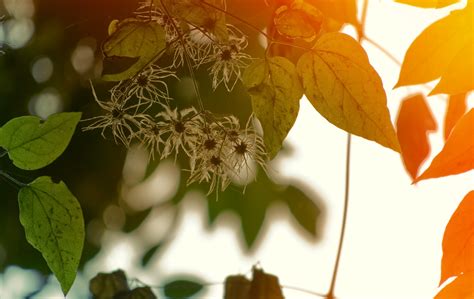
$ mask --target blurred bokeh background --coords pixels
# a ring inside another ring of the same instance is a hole
[[[269,177],[262,172],[243,194],[240,186],[233,186],[219,194],[218,201],[213,194],[206,199],[206,186],[186,186],[179,160],[148,163],[148,153],[138,145],[127,149],[101,137],[99,132],[77,132],[66,152],[51,166],[36,172],[24,172],[17,169],[5,158],[0,159],[0,169],[27,183],[41,174],[64,180],[81,203],[86,223],[86,239],[80,272],[68,298],[88,298],[88,280],[98,273],[123,268],[128,276],[157,287],[174,278],[190,276],[204,283],[213,283],[199,297],[222,298],[222,281],[228,274],[249,274],[252,266],[258,263],[267,271],[279,276],[282,284],[324,293],[329,286],[339,233],[342,211],[346,134],[327,123],[306,101],[302,101],[299,118],[281,152],[270,166]],[[340,279],[336,293],[349,298],[425,298],[432,296],[438,281],[442,234],[448,219],[472,182],[473,174],[412,186],[397,154],[368,141],[354,138],[351,200],[347,238],[342,260]],[[106,38],[108,25],[114,19],[125,19],[137,7],[137,1],[121,0],[68,0],[5,0],[0,5],[0,14],[5,16],[0,25],[0,44],[4,53],[0,56],[0,126],[13,117],[30,114],[45,118],[51,114],[63,111],[82,111],[84,119],[100,113],[91,93],[89,79],[93,80],[99,97],[105,97],[111,85],[99,80],[102,69],[101,42]],[[62,298],[58,284],[50,275],[42,256],[27,243],[18,218],[17,189],[6,181],[0,180],[0,298]],[[436,11],[415,9],[388,1],[370,1],[367,28],[367,34],[393,53],[400,61],[409,44],[424,27],[448,13],[451,8]],[[222,88],[213,93],[206,76],[207,70],[203,68],[196,74],[207,109],[220,113],[233,113],[244,120],[250,113],[249,100],[241,88],[230,96]],[[391,91],[397,77],[399,67],[373,47],[366,45],[372,63],[381,75],[388,91],[390,113],[395,117],[400,101],[408,90]],[[182,107],[193,104],[194,96],[191,79],[183,73],[183,79],[169,83],[171,94]],[[245,0],[238,3],[252,6],[242,18],[260,22],[267,19],[262,1]],[[430,99],[437,120],[442,119],[446,100],[441,96]],[[260,51],[255,32],[245,31],[253,41],[250,51]],[[435,154],[442,145],[441,135],[431,136]],[[304,298],[312,296],[286,290],[288,298]],[[355,31],[348,26],[345,31],[351,34]]]

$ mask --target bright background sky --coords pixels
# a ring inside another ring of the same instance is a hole
[[[99,271],[105,272],[123,268],[129,277],[136,277],[151,284],[171,275],[182,273],[195,273],[209,282],[222,282],[228,274],[247,274],[257,261],[265,271],[277,275],[282,285],[298,287],[324,294],[329,287],[340,230],[344,189],[344,174],[346,134],[330,124],[317,113],[306,99],[302,99],[299,116],[286,141],[294,148],[294,154],[279,160],[273,165],[274,175],[304,182],[309,191],[317,192],[324,200],[325,210],[320,222],[325,230],[319,230],[320,238],[316,243],[294,232],[298,227],[283,205],[271,207],[268,215],[277,219],[264,225],[265,237],[251,254],[244,254],[241,241],[237,239],[234,230],[239,224],[238,219],[230,214],[220,218],[212,230],[207,230],[207,210],[198,196],[190,195],[183,203],[189,207],[180,218],[180,230],[163,254],[144,271],[138,265],[145,240],[155,239],[170,218],[165,212],[157,212],[156,221],[144,223],[135,236],[109,232],[104,237],[104,252],[88,263],[84,275],[78,278],[68,298],[83,298],[87,289],[87,280]],[[444,229],[450,217],[465,194],[472,189],[474,180],[473,172],[450,177],[424,181],[413,187],[397,153],[366,140],[354,136],[352,153],[350,202],[348,223],[336,291],[337,298],[430,298],[435,294],[440,275],[441,245]],[[390,0],[369,0],[366,29],[367,35],[393,54],[401,61],[406,50],[415,37],[427,26],[453,9],[463,7],[464,3],[439,10],[421,9],[394,3]],[[399,67],[370,44],[364,43],[370,60],[382,78],[388,95],[388,105],[394,122],[402,99],[408,92],[427,91],[422,87],[392,89],[398,79]],[[0,278],[0,298],[19,294],[18,286],[26,283],[32,285],[36,275],[11,267]],[[446,96],[435,96],[427,99],[439,124],[438,132],[429,136],[433,146],[431,159],[442,147],[442,122],[446,106]],[[58,285],[54,284],[36,298],[62,298]],[[205,298],[222,298],[222,285],[208,289]],[[287,291],[287,298],[318,298],[307,294]],[[159,175],[151,180],[164,179]],[[472,93],[469,104],[473,106]]]

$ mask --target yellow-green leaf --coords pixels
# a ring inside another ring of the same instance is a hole
[[[26,186],[20,189],[18,197],[20,212],[20,221],[25,230],[26,238],[31,245],[41,252],[48,265],[60,283],[63,293],[67,294],[75,279],[79,262],[81,257],[85,234],[83,218],[81,208],[77,200],[67,187],[63,182],[56,184],[48,177],[41,177]]]
[[[162,27],[157,22],[145,22],[134,19],[126,19],[116,25],[116,28],[103,45],[102,50],[106,58],[117,57],[139,58],[129,68],[118,73],[108,74],[103,75],[103,80],[114,81],[125,80],[137,74],[145,67],[160,57],[164,51],[166,44],[165,37],[165,33]]]
[[[13,119],[0,128],[0,146],[7,150],[9,157],[17,167],[27,170],[35,170],[47,166],[59,157],[64,151],[68,145],[72,137],[76,127],[81,117],[81,113],[74,112],[68,113],[60,113],[52,115],[44,122],[38,117],[34,116],[24,116]]]
[[[296,9],[286,9],[277,14],[274,19],[275,26],[279,33],[287,37],[294,38],[300,38],[309,39],[314,38],[319,31],[322,23],[322,19],[316,20],[312,18],[302,10]]]
[[[408,49],[403,62],[398,82],[395,87],[424,83],[437,79],[441,77],[441,79],[431,94],[445,93],[453,95],[470,91],[474,88],[474,32],[473,28],[474,20],[474,4],[469,4],[465,9],[455,11],[446,17],[439,20],[428,27],[415,39]]]
[[[348,132],[368,139],[399,152],[400,148],[396,134],[390,119],[390,115],[386,103],[386,96],[380,77],[370,64],[367,55],[362,47],[352,38],[347,35],[335,32],[323,35],[317,42],[312,50],[304,54],[297,63],[298,73],[302,79],[305,93],[312,104],[323,117],[336,126]]]
[[[171,13],[175,17],[193,26],[200,27],[204,29],[216,37],[220,40],[227,40],[228,36],[225,14],[222,11],[224,8],[221,0],[163,0],[155,0],[158,6],[162,6],[165,5],[167,11]],[[214,7],[220,8],[218,10]]]
[[[283,142],[296,119],[299,109],[299,101],[303,94],[303,91],[297,75],[296,69],[293,63],[284,57],[272,57],[265,60],[256,60],[253,64],[248,67],[243,76],[243,82],[249,92],[252,102],[253,111],[261,123],[264,133],[264,141],[270,157],[273,158],[279,151]]]
[[[344,23],[348,23],[352,24],[357,27],[359,26],[357,14],[357,0],[323,0],[325,1],[317,0],[294,0],[292,7],[307,7],[306,11],[310,11],[309,7],[311,6],[315,7],[327,17],[344,24]]]
[[[442,8],[453,4],[459,2],[459,0],[396,0],[394,1],[400,3],[425,8]]]

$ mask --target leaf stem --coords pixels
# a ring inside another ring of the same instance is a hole
[[[396,57],[383,47],[375,41],[363,34],[362,39],[366,41],[372,45],[384,54],[391,60],[400,67],[401,63]]]
[[[178,33],[178,37],[180,40],[185,51],[183,55],[185,59],[185,63],[187,67],[190,76],[191,76],[193,84],[193,87],[196,94],[198,104],[201,111],[204,111],[204,107],[199,88],[196,81],[197,81],[193,70],[191,62],[186,52],[187,50],[185,46],[184,36],[183,35],[178,27],[174,22],[175,21],[171,21],[171,23],[174,28],[177,32]],[[166,6],[163,0],[160,0],[160,2],[163,7],[163,9],[167,15],[171,18],[171,15]],[[203,3],[205,3],[204,0]]]
[[[7,179],[11,182],[12,182],[16,185],[21,188],[27,186],[28,184],[23,183],[19,181],[13,177],[11,176],[7,173],[1,170],[0,171],[0,176],[2,176]]]
[[[345,232],[347,219],[349,199],[350,175],[350,168],[351,146],[351,134],[348,134],[347,138],[346,153],[346,163],[345,170],[346,168],[345,179],[345,187],[344,200],[343,215],[340,236],[339,240],[339,244],[334,267],[333,274],[330,287],[328,294],[326,298],[330,299],[334,298],[334,292],[339,266],[342,250]]]
[[[0,152],[1,150],[0,154],[0,158],[5,157],[3,156],[7,155],[8,151],[1,149]]]
[[[318,297],[325,298],[326,296],[326,295],[312,291],[308,290],[298,287],[282,285],[281,286],[282,289],[286,289],[300,292],[304,293]]]

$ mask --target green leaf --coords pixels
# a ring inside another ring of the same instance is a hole
[[[330,122],[336,126],[348,132],[368,139],[399,152],[400,148],[396,134],[390,118],[386,96],[381,79],[375,70],[370,64],[366,53],[357,41],[345,34],[335,32],[322,35],[318,40],[312,50],[304,54],[299,60],[297,64],[298,73],[302,78],[305,94],[317,111]]]
[[[76,112],[72,113],[61,113],[50,116],[44,123],[40,118],[34,116],[25,116],[12,119],[0,129],[0,146],[7,150],[10,158],[17,167],[27,170],[35,170],[47,166],[59,157],[63,153],[70,141],[77,125],[81,117],[81,113]]]
[[[35,248],[41,252],[49,267],[55,275],[60,283],[63,293],[67,294],[75,279],[77,270],[81,256],[85,236],[83,215],[78,201],[63,182],[56,184],[48,177],[40,177],[28,185],[20,189],[18,197],[20,212],[20,221],[24,228],[27,241]]]
[[[141,261],[141,265],[144,267],[147,266],[153,256],[158,252],[159,252],[165,243],[165,241],[162,241],[157,244],[153,246],[148,250],[146,252],[142,257]]]
[[[288,188],[283,191],[282,197],[287,204],[292,214],[299,224],[309,233],[314,237],[316,234],[316,224],[320,211],[317,205],[305,193],[293,186],[289,186]]]
[[[117,57],[140,58],[127,69],[118,73],[108,74],[103,74],[103,79],[110,81],[118,81],[128,79],[138,73],[149,64],[159,58],[164,51],[166,44],[164,29],[157,22],[145,22],[134,19],[125,19],[117,25],[117,29],[108,38],[103,45],[102,50],[106,58]]]
[[[166,298],[173,299],[177,299],[188,298],[200,292],[203,288],[202,284],[194,281],[186,280],[176,280],[168,283],[164,286],[164,294]]]
[[[267,209],[278,201],[287,204],[294,218],[302,227],[306,231],[314,238],[316,235],[316,225],[320,212],[320,208],[315,204],[321,201],[320,196],[314,193],[308,195],[304,192],[294,185],[285,186],[273,182],[263,171],[259,171],[255,181],[247,186],[244,194],[236,192],[230,188],[219,194],[219,200],[208,200],[208,215],[210,225],[214,224],[217,218],[225,212],[230,211],[234,213],[240,218],[245,244],[250,250],[259,236],[262,226],[265,221]]]
[[[245,72],[243,76],[243,82],[247,89],[251,98],[253,111],[262,124],[266,148],[269,153],[270,158],[275,157],[282,145],[283,141],[292,127],[296,119],[299,109],[299,101],[303,94],[302,88],[297,75],[296,69],[293,63],[284,57],[272,57],[265,60],[256,60]]]

